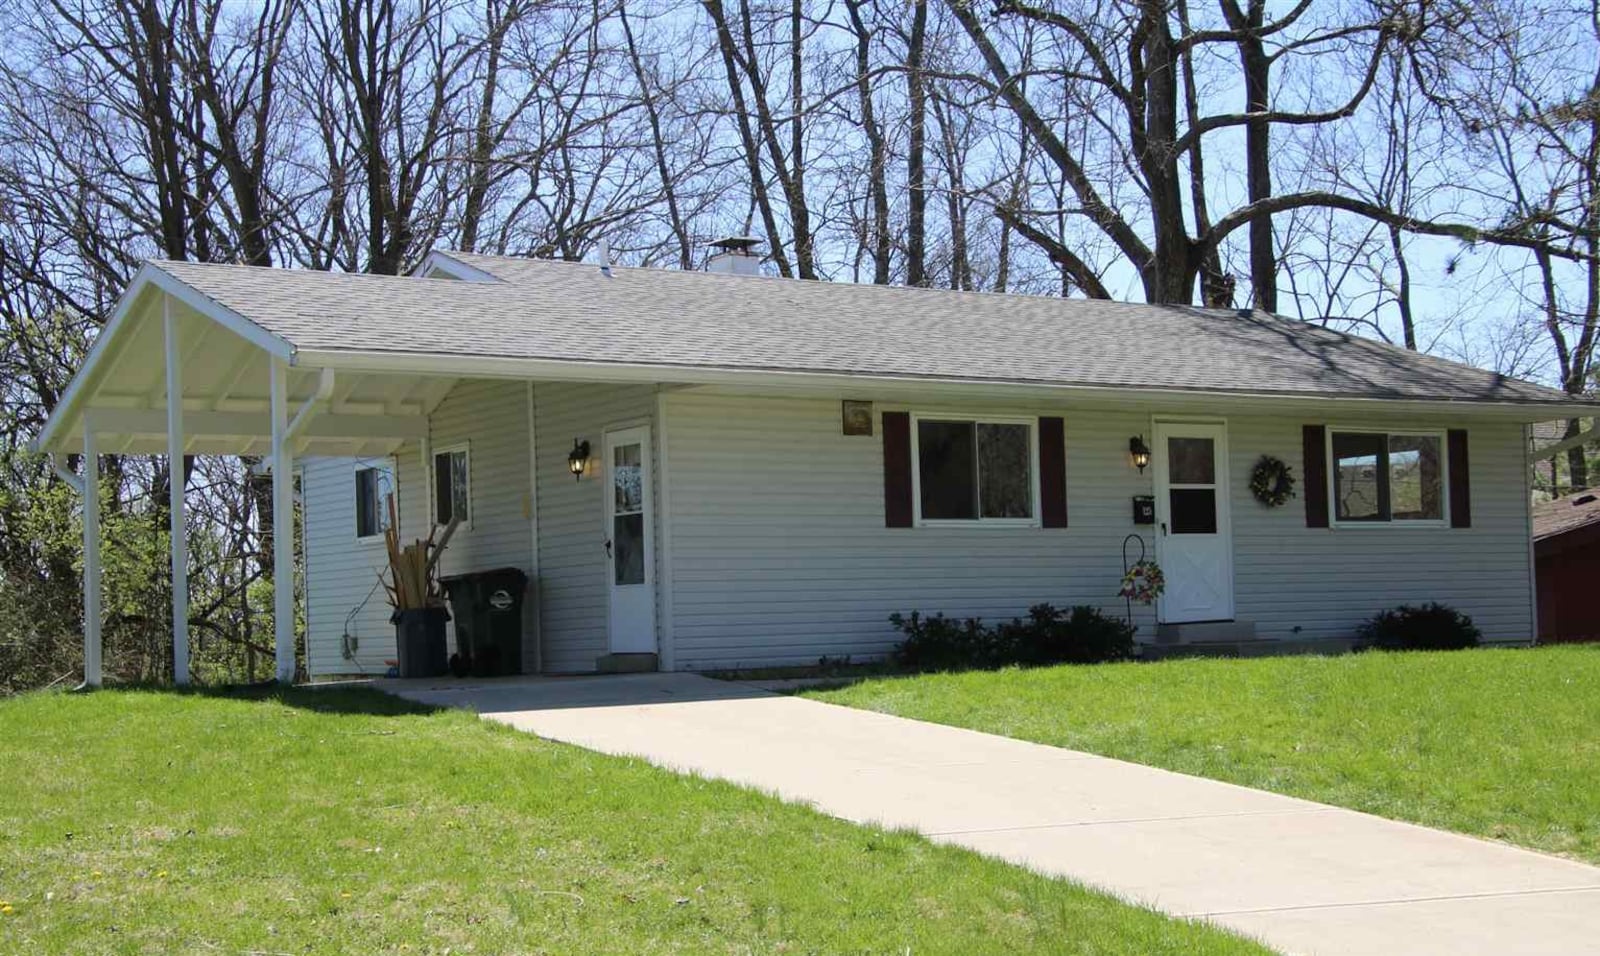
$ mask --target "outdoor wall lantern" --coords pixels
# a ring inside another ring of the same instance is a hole
[[[1141,474],[1150,463],[1150,448],[1146,445],[1142,435],[1131,437],[1129,443],[1129,450],[1132,462],[1138,469]]]
[[[574,476],[575,480],[580,480],[586,468],[591,452],[591,447],[589,441],[575,438],[573,448],[568,456],[569,469]]]

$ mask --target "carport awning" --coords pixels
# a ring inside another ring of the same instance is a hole
[[[186,454],[271,455],[273,528],[292,529],[295,518],[291,474],[298,455],[366,456],[390,453],[409,439],[426,439],[429,415],[456,382],[453,377],[410,374],[380,369],[342,370],[332,363],[309,367],[292,364],[296,354],[288,342],[158,268],[147,264],[135,277],[81,369],[33,445],[48,453],[79,452],[81,477],[57,461],[58,474],[81,492],[83,512],[84,661],[85,685],[99,685],[102,675],[99,489],[101,454],[162,453],[175,460]],[[183,482],[169,482],[174,679],[188,684],[188,552]],[[295,678],[294,548],[278,547],[273,555],[275,657],[277,678],[287,683]]]
[[[185,454],[267,455],[272,443],[272,380],[275,370],[282,374],[294,455],[370,456],[391,453],[402,443],[427,436],[427,417],[455,384],[456,378],[293,364],[294,351],[290,344],[156,268],[147,266],[136,276],[81,369],[34,444],[40,451],[80,452],[86,431],[94,431],[101,453],[134,454],[166,453],[169,448],[168,358],[175,358],[181,391],[181,433]],[[167,338],[169,318],[173,341]]]

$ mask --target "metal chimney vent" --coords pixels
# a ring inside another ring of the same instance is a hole
[[[716,251],[707,260],[706,270],[713,273],[754,276],[760,276],[762,259],[754,250],[763,243],[759,238],[747,236],[731,236],[712,241],[708,245]]]

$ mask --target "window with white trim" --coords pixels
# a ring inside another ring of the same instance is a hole
[[[1036,524],[1037,508],[1036,452],[1036,419],[984,419],[947,416],[914,417],[913,437],[918,516],[920,522],[970,522]]]
[[[391,516],[397,514],[396,484],[396,468],[393,459],[359,460],[354,473],[355,483],[356,537],[360,540],[374,540],[382,537],[390,526]]]
[[[436,524],[445,525],[458,516],[462,525],[469,526],[471,521],[470,468],[469,446],[461,446],[437,449],[432,454],[434,519]]]
[[[1447,485],[1444,436],[1439,433],[1396,433],[1330,430],[1331,472],[1335,522],[1355,524],[1394,522],[1443,522],[1447,513],[1445,501]]]

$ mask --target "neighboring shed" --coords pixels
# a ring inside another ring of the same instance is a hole
[[[1535,505],[1533,514],[1540,641],[1549,643],[1600,640],[1600,602],[1594,593],[1600,582],[1600,492],[1590,490]]]

